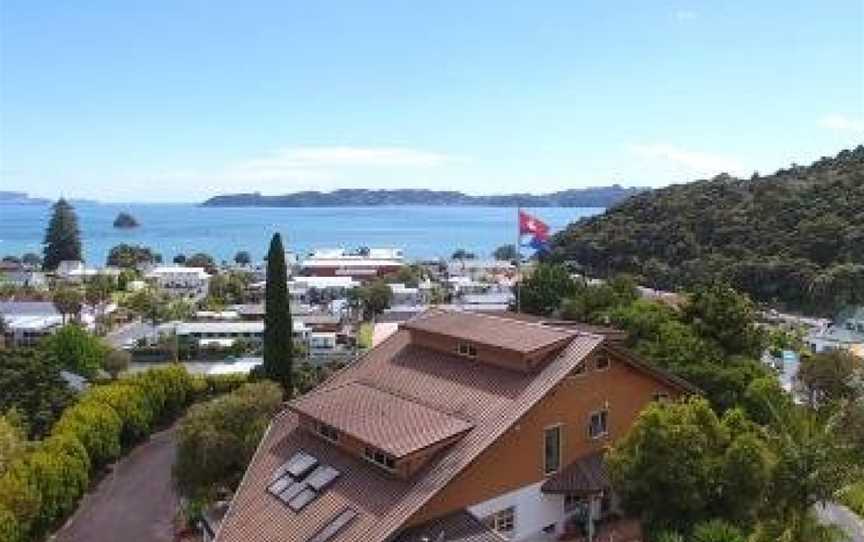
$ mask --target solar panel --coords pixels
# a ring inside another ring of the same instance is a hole
[[[306,487],[287,503],[289,507],[296,512],[300,512],[304,507],[318,496],[318,492],[310,488]]]
[[[327,542],[357,516],[357,514],[352,508],[346,508],[331,520],[332,521],[310,538],[309,538],[307,542]]]
[[[331,466],[322,465],[318,467],[306,478],[305,482],[311,487],[317,491],[321,491],[331,484],[340,474],[340,472]]]
[[[290,485],[294,483],[290,477],[284,476],[271,483],[268,489],[273,494],[277,495],[285,489]]]
[[[309,472],[318,464],[318,460],[314,457],[302,451],[297,453],[291,458],[286,466],[285,472],[286,472],[296,479],[297,478],[301,478]]]
[[[294,482],[282,491],[279,493],[279,497],[283,502],[288,503],[296,496],[308,487],[302,482]]]

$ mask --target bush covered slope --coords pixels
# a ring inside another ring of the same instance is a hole
[[[554,253],[558,258],[578,261],[589,273],[604,276],[625,271],[641,277],[647,284],[666,289],[686,288],[721,277],[757,300],[778,303],[788,308],[827,313],[849,303],[864,303],[864,145],[843,151],[833,158],[824,158],[807,167],[795,166],[764,177],[754,176],[746,181],[725,175],[648,192],[629,198],[606,213],[574,223],[554,238]]]

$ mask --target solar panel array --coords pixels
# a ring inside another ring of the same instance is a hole
[[[275,470],[267,490],[294,511],[299,512],[326,490],[328,486],[334,482],[341,473],[330,465],[321,465],[315,457],[303,451],[299,451],[283,464]]]

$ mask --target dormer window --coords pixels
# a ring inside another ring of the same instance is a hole
[[[381,466],[388,470],[395,470],[395,458],[392,456],[376,448],[366,446],[364,449],[364,458]]]
[[[470,343],[464,342],[458,343],[457,350],[460,355],[465,356],[471,358],[476,358],[477,354],[476,346]]]
[[[595,367],[597,371],[602,371],[608,369],[610,365],[610,360],[608,354],[602,353],[597,356],[595,363]]]
[[[338,442],[339,438],[339,434],[336,428],[326,424],[322,423],[318,425],[318,431],[319,435],[332,442]]]

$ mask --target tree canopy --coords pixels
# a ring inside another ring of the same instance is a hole
[[[130,269],[134,269],[144,265],[161,262],[161,255],[155,253],[148,247],[123,243],[111,248],[107,257],[107,265]]]
[[[843,151],[834,158],[824,158],[807,167],[795,166],[768,176],[742,180],[725,175],[638,194],[599,215],[578,221],[553,238],[553,257],[578,263],[594,276],[608,276],[622,272],[637,275],[642,283],[669,290],[688,288],[722,279],[761,302],[776,302],[790,308],[829,313],[848,304],[864,304],[864,182],[864,145]]]
[[[82,260],[82,248],[77,216],[73,208],[65,199],[61,198],[52,206],[52,214],[46,232],[44,240],[44,248],[43,269],[50,271],[55,270],[61,261]]]
[[[265,295],[265,304],[263,354],[263,369],[265,376],[281,384],[289,397],[293,392],[292,380],[293,358],[293,327],[290,309],[290,301],[287,283],[287,272],[284,249],[280,233],[276,233],[272,237],[268,253]]]

